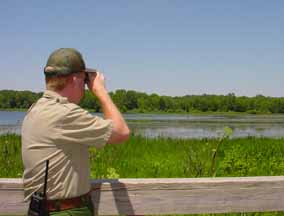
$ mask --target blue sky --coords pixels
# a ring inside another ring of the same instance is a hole
[[[72,47],[77,49],[83,54],[87,67],[94,67],[102,70],[106,77],[107,88],[111,91],[122,88],[163,95],[210,94],[226,94],[233,92],[237,95],[253,96],[257,94],[262,94],[268,96],[283,96],[282,87],[284,80],[284,1],[278,0],[269,1],[265,0],[237,0],[233,1],[223,0],[208,1],[198,0],[156,0],[74,1],[60,0],[40,1],[36,0],[22,1],[15,1],[11,0],[1,4],[0,23],[0,31],[1,37],[0,44],[1,72],[0,89],[9,89],[43,91],[45,87],[44,83],[43,68],[50,53],[55,49],[62,47]]]

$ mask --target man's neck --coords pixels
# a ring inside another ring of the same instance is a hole
[[[67,98],[69,102],[75,103],[75,101],[72,94],[72,90],[67,87],[64,88],[64,89],[57,91],[59,90],[55,90],[47,89],[47,90],[55,92],[61,96]]]

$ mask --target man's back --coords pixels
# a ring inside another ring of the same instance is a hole
[[[47,193],[49,199],[58,199],[75,197],[86,193],[90,190],[89,175],[89,161],[88,146],[102,147],[107,141],[111,133],[112,123],[110,120],[104,120],[98,117],[93,116],[75,104],[68,102],[67,98],[63,97],[52,91],[46,91],[43,96],[28,112],[23,122],[22,129],[22,154],[25,170],[23,175],[25,192],[25,200],[28,200],[33,193],[43,188],[45,167],[45,161],[50,159]]]

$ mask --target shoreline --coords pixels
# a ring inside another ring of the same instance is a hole
[[[246,115],[257,116],[269,116],[284,115],[284,113],[260,113],[240,112],[200,112],[196,111],[192,112],[137,112],[130,111],[122,113],[125,114],[132,114],[155,115],[185,115],[200,116],[215,115],[234,116]],[[15,108],[11,109],[0,109],[1,112],[25,112],[29,109],[19,108]],[[92,113],[98,113],[94,111],[96,110],[91,109],[85,109]]]

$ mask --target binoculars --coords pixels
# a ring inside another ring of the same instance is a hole
[[[85,71],[86,77],[85,75],[85,80],[84,80],[86,84],[90,81],[90,77],[89,77],[91,73],[94,74],[98,73],[95,71],[97,70],[93,70],[91,71],[87,70]]]

